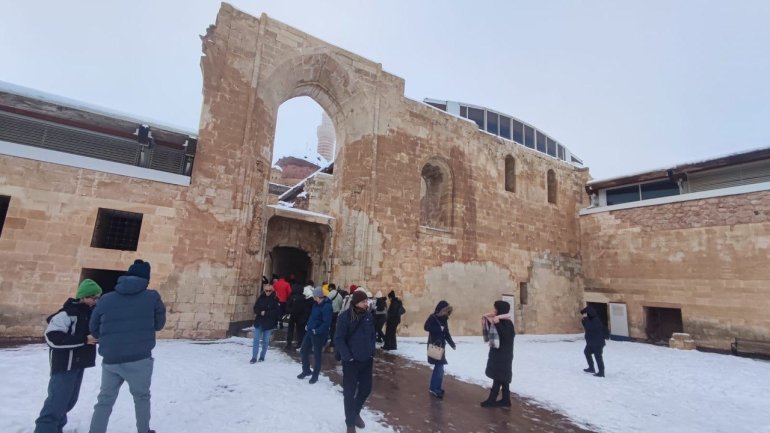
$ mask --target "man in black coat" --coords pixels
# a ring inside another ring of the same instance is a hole
[[[263,292],[258,297],[253,308],[255,314],[254,327],[254,332],[252,356],[250,363],[253,364],[257,362],[257,355],[259,355],[258,362],[264,361],[272,332],[276,328],[280,313],[280,306],[272,285],[266,285]],[[260,342],[262,343],[261,352],[260,351]]]
[[[595,373],[594,376],[599,377],[605,377],[605,366],[603,360],[603,348],[605,344],[605,327],[595,310],[590,306],[581,310],[582,317],[582,324],[585,330],[585,335],[586,345],[584,353],[589,367],[583,370],[588,373]],[[595,358],[598,366],[598,373],[594,368],[592,353]]]

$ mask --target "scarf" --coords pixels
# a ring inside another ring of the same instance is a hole
[[[498,349],[500,344],[499,339],[499,335],[494,324],[499,323],[500,320],[507,320],[512,321],[512,317],[511,314],[502,314],[504,315],[492,316],[487,316],[489,315],[482,316],[482,334],[484,342],[487,342],[491,348]]]

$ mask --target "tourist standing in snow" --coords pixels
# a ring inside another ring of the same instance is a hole
[[[47,318],[48,323],[44,335],[49,348],[50,375],[48,387],[48,395],[39,416],[35,422],[35,433],[60,433],[67,422],[67,414],[77,402],[85,368],[95,367],[96,353],[96,340],[90,333],[88,325],[92,311],[102,292],[101,286],[89,279],[84,279],[76,290],[75,297],[68,299],[60,310]]]
[[[605,377],[605,366],[603,360],[603,348],[605,344],[605,329],[604,325],[601,321],[596,312],[591,306],[588,306],[581,310],[582,318],[582,322],[585,332],[586,347],[584,348],[584,354],[589,367],[583,370],[588,373],[595,373],[594,376],[601,377]],[[592,355],[596,358],[596,362],[598,367],[598,372],[594,369],[594,365]]]
[[[377,339],[377,343],[383,343],[385,338],[385,334],[383,332],[383,328],[386,322],[387,318],[387,303],[385,298],[381,291],[378,291],[375,296],[375,324]]]
[[[315,303],[313,306],[307,323],[305,335],[301,345],[301,350],[302,372],[296,377],[303,379],[308,376],[311,376],[309,383],[313,384],[317,382],[320,372],[322,362],[322,351],[328,337],[331,324],[332,310],[331,301],[323,295],[323,290],[319,287],[312,290],[312,296]],[[310,370],[309,356],[312,350],[314,358],[314,370]]]
[[[129,268],[126,274],[118,278],[114,291],[104,295],[95,308],[90,319],[90,330],[92,335],[99,340],[99,354],[103,356],[101,386],[90,425],[89,433],[105,433],[111,412],[123,381],[127,382],[134,401],[137,431],[154,433],[149,428],[151,413],[150,387],[154,361],[151,352],[155,346],[156,338],[155,333],[164,327],[166,319],[166,309],[157,291],[147,289],[150,278],[150,263],[137,259]]]
[[[448,326],[448,319],[454,308],[449,305],[447,301],[441,300],[437,305],[433,313],[427,319],[424,325],[424,330],[429,332],[428,343],[445,349],[447,344],[455,350],[456,346],[451,336]],[[444,367],[447,363],[446,357],[444,352],[439,360],[428,357],[428,362],[434,366],[433,372],[430,380],[429,391],[433,396],[439,399],[443,399],[445,392],[442,387],[444,372]]]
[[[361,410],[372,389],[373,359],[375,351],[375,341],[376,337],[373,316],[369,310],[368,300],[364,291],[356,291],[351,296],[351,307],[340,314],[337,324],[338,328],[335,337],[335,348],[343,367],[343,389],[345,420],[347,428],[347,433],[356,433],[356,427],[364,428],[365,424],[360,415]]]
[[[340,313],[344,297],[337,288],[335,284],[331,283],[329,286],[329,293],[328,298],[331,302],[332,306],[332,321],[330,329],[330,345],[333,346],[337,320]]]
[[[515,331],[510,312],[510,303],[499,300],[494,303],[494,311],[482,316],[482,333],[484,337],[484,341],[488,342],[490,347],[487,364],[485,371],[486,376],[493,380],[493,385],[488,398],[479,404],[483,407],[511,407],[509,384],[512,379],[512,367]],[[501,400],[497,401],[497,395],[502,390]]]
[[[290,315],[287,332],[287,338],[286,349],[292,349],[295,335],[296,337],[297,345],[301,345],[304,335],[304,329],[310,309],[308,305],[307,298],[312,298],[312,289],[307,297],[305,291],[302,285],[293,281],[291,284],[291,294],[287,303],[286,310]]]
[[[401,317],[405,312],[402,301],[398,298],[393,290],[388,293],[389,303],[386,318],[386,331],[384,337],[384,344],[382,348],[384,350],[397,350],[397,340],[396,336],[398,327],[401,321]]]
[[[291,287],[287,281],[283,277],[273,280],[273,287],[275,291],[276,296],[279,303],[280,310],[279,319],[278,325],[279,329],[283,329],[283,316],[288,313],[287,308],[287,303],[291,294]]]
[[[268,348],[272,332],[275,328],[279,319],[280,307],[274,292],[274,287],[270,285],[266,285],[263,292],[259,295],[253,308],[255,314],[253,344],[252,357],[249,363],[253,364],[257,362],[257,356],[259,355],[258,362],[264,361]],[[260,342],[262,347],[260,353]]]

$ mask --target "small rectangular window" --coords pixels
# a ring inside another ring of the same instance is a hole
[[[637,201],[640,201],[639,187],[638,185],[633,185],[633,186],[610,189],[606,191],[607,206]]]
[[[10,200],[10,196],[0,196],[0,237],[2,234],[3,228],[9,206]]]
[[[535,133],[533,128],[529,126],[525,125],[524,126],[524,142],[523,144],[527,147],[534,149],[535,147]]]
[[[545,135],[538,131],[537,132],[537,150],[541,152],[546,153],[546,146],[547,140]]]
[[[140,233],[143,216],[141,213],[137,213],[101,208],[99,208],[96,222],[91,244],[91,247],[129,251],[136,251]]]
[[[498,135],[498,129],[499,117],[497,113],[487,112],[487,124],[486,131]]]
[[[480,109],[472,108],[468,107],[468,118],[473,121],[478,125],[479,129],[484,129],[484,110]]]
[[[500,120],[499,133],[500,136],[507,139],[511,139],[510,121],[511,119],[505,116],[500,116]]]
[[[563,146],[559,145],[557,146],[558,152],[557,156],[559,160],[564,160],[566,159],[565,154],[565,149]]]
[[[446,104],[442,104],[430,102],[428,102],[428,104],[443,111],[446,111],[447,107]]]
[[[464,118],[467,118],[467,107],[465,106],[460,106],[460,116]]]
[[[521,144],[525,144],[524,139],[523,124],[515,119],[512,119],[512,140],[516,142]]]
[[[556,147],[556,142],[551,139],[550,137],[546,137],[547,139],[547,153],[552,156],[555,157],[557,156]]]
[[[520,295],[519,297],[521,305],[527,305],[528,301],[528,283],[526,282],[520,282],[519,286],[520,288]]]
[[[668,179],[666,180],[657,182],[642,184],[641,187],[641,199],[644,200],[675,195],[679,195],[680,193],[677,183]]]

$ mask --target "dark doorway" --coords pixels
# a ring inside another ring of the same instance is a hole
[[[645,307],[646,325],[645,330],[649,341],[656,342],[663,342],[667,344],[673,333],[679,332],[683,332],[683,325],[681,309],[677,308]]]
[[[287,277],[293,275],[297,281],[303,284],[312,277],[312,264],[308,254],[304,251],[300,249],[292,247],[274,247],[271,253],[272,263],[272,273],[281,276]]]
[[[113,291],[119,277],[124,275],[126,271],[107,270],[103,269],[83,268],[81,272],[80,279],[81,283],[85,279],[90,279],[96,282],[102,289],[104,294]]]
[[[588,302],[586,305],[592,307],[597,314],[604,326],[605,334],[605,339],[609,339],[609,327],[608,304],[606,303],[592,302]]]

